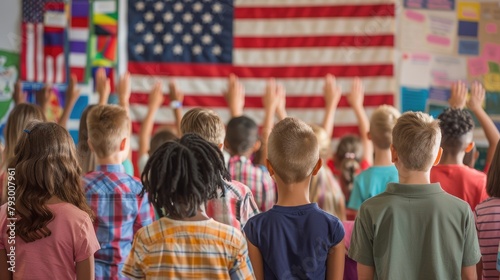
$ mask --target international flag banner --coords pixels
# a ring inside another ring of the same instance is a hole
[[[244,114],[250,116],[258,123],[262,123],[264,113],[261,99],[267,78],[274,77],[286,87],[288,114],[311,123],[322,123],[324,105],[322,89],[325,75],[329,73],[336,76],[344,91],[348,91],[353,77],[360,76],[366,89],[364,106],[368,116],[379,104],[394,104],[395,83],[393,72],[394,57],[395,7],[393,0],[230,0],[219,1],[211,0],[186,2],[178,0],[160,1],[128,0],[128,69],[132,75],[131,117],[133,124],[133,133],[138,133],[141,123],[147,112],[148,94],[156,79],[163,81],[166,90],[169,78],[174,78],[181,90],[185,93],[184,111],[194,107],[207,107],[213,109],[227,122],[231,116],[222,94],[227,88],[227,77],[232,73],[238,75],[246,90]],[[358,134],[356,117],[343,96],[335,117],[334,138],[350,133]],[[168,107],[162,107],[156,117],[155,126],[172,124],[174,120],[173,111]],[[135,135],[132,142],[132,148],[138,148]]]
[[[57,65],[64,65],[64,60],[61,61],[59,48],[61,41],[59,29],[62,25],[59,6],[64,0],[22,0],[22,17],[21,30],[22,31],[20,64],[21,76],[22,81],[37,82],[54,82],[59,80],[64,81],[64,71],[58,71]],[[51,72],[49,77],[46,76],[47,66]],[[47,24],[47,29],[44,30],[44,20]],[[47,62],[46,55],[49,55]],[[47,40],[46,44],[44,40]]]
[[[78,82],[85,82],[86,80],[87,65],[88,59],[87,53],[88,49],[89,33],[89,23],[90,5],[88,1],[73,1],[71,5],[71,11],[70,26],[68,31],[69,43],[69,67],[72,74],[76,75]]]
[[[43,46],[44,44],[44,56],[45,82],[51,84],[65,82],[66,71],[64,47],[65,43],[65,30],[67,26],[67,16],[65,12],[65,3],[50,2],[45,4]]]

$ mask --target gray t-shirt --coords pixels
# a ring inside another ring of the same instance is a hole
[[[461,267],[476,265],[481,257],[472,211],[467,203],[443,191],[439,184],[417,185],[410,185],[390,183],[385,192],[366,201],[361,207],[355,222],[349,253],[349,257],[364,265],[375,267],[375,279],[461,279]]]

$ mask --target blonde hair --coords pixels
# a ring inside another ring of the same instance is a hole
[[[99,105],[90,110],[87,120],[88,138],[90,143],[95,153],[98,158],[104,158],[118,151],[122,139],[129,136],[130,130],[130,121],[125,109],[116,105]]]
[[[398,158],[404,167],[410,170],[419,171],[427,171],[433,165],[441,139],[441,133],[438,120],[433,119],[430,115],[420,112],[405,112],[398,120],[393,130],[393,145],[398,154]]]
[[[379,148],[385,150],[389,149],[392,142],[392,131],[395,125],[397,120],[401,115],[399,111],[395,108],[391,106],[387,105],[381,105],[373,112],[370,121],[370,131],[371,139],[374,145]]]
[[[96,105],[88,105],[84,110],[80,118],[80,123],[79,127],[78,136],[77,153],[80,165],[82,169],[83,174],[90,172],[95,170],[96,162],[95,154],[91,150],[88,144],[88,133],[87,120],[89,113]]]
[[[268,142],[268,159],[275,173],[282,179],[285,184],[289,184],[303,181],[307,176],[311,175],[312,172],[319,159],[319,149],[317,139],[311,127],[305,123],[295,118],[287,118],[277,123],[270,134]]]
[[[225,127],[223,122],[219,116],[213,111],[208,109],[199,108],[195,108],[188,111],[183,117],[181,121],[181,133],[184,134],[189,133],[193,133],[197,134],[206,140],[217,145],[224,143],[225,133]]]
[[[330,138],[327,134],[326,130],[322,127],[315,124],[310,125],[318,141],[319,149],[320,153],[320,157],[324,159],[328,158],[330,154],[330,145],[331,143]]]

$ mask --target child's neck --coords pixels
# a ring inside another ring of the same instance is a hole
[[[204,206],[200,206],[197,211],[195,216],[191,217],[183,218],[178,220],[187,221],[205,221],[210,219],[206,213],[205,211],[205,207]]]
[[[388,166],[393,165],[391,157],[391,153],[390,149],[381,149],[377,147],[374,146],[374,161],[373,165],[376,166]]]
[[[443,148],[443,152],[439,165],[463,165],[463,159],[465,155],[465,152],[461,152],[457,154],[446,153],[444,149]]]
[[[285,184],[278,179],[276,181],[278,188],[278,200],[276,205],[283,206],[296,206],[303,205],[311,203],[309,199],[309,194],[310,176],[307,181],[297,183],[289,184]]]
[[[399,183],[402,184],[430,184],[430,170],[426,171],[420,171],[408,170],[402,167],[398,168],[399,179]]]
[[[121,156],[120,153],[116,153],[107,157],[101,158],[97,157],[96,161],[98,165],[115,165],[122,164],[123,161]]]

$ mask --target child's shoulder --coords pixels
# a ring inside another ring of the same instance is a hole
[[[129,175],[123,172],[117,171],[111,171],[107,172],[99,171],[94,171],[86,174],[83,178],[84,183],[86,192],[92,191],[99,192],[115,192],[117,188],[121,188],[123,191],[132,193],[138,195],[142,190],[142,184],[139,178]]]

